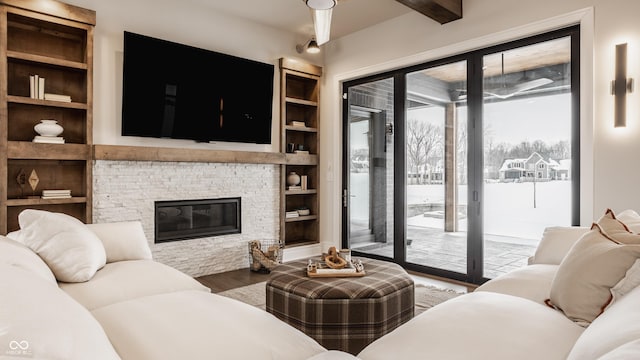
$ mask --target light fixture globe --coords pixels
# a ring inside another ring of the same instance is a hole
[[[306,3],[309,8],[316,10],[326,10],[331,9],[336,6],[337,2],[337,0],[306,0]]]

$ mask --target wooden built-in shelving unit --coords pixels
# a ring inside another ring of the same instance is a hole
[[[94,11],[88,10],[51,0],[45,2],[32,0],[0,0],[0,68],[4,69],[0,74],[0,233],[5,234],[18,228],[17,216],[25,208],[50,210],[69,214],[85,222],[92,222],[92,179],[93,37],[96,16]],[[55,119],[64,129],[65,144],[36,143],[31,142],[36,134],[33,127],[43,119]],[[73,102],[61,102],[30,98],[30,75],[36,74],[45,78],[45,92],[70,96]],[[43,189],[57,190],[62,189],[71,190],[72,197],[60,199],[40,199]],[[22,173],[28,177],[34,169],[40,180],[34,191],[28,184],[18,184],[18,175]]]
[[[281,80],[281,152],[285,154],[285,161],[281,171],[281,239],[287,247],[314,244],[319,243],[319,178],[319,110],[320,78],[322,74],[322,68],[317,66],[290,59],[282,58],[280,62]],[[292,172],[307,176],[308,181],[306,189],[290,190],[287,183],[287,177]],[[285,217],[287,213],[304,207],[310,211],[309,215],[302,215],[292,218]],[[308,154],[293,153],[288,148],[288,144],[302,145]],[[294,126],[294,121],[300,125]]]

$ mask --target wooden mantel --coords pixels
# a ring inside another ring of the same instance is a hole
[[[98,160],[143,161],[186,162],[232,163],[271,164],[285,164],[286,160],[285,154],[272,152],[260,152],[198,149],[172,148],[106,145],[93,145],[93,159]]]

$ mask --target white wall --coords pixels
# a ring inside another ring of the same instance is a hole
[[[96,11],[97,17],[94,40],[94,144],[153,146],[256,151],[279,151],[279,82],[278,59],[282,57],[302,57],[295,52],[295,46],[299,39],[295,35],[216,11],[208,7],[184,1],[166,0],[72,0],[64,2]],[[191,141],[120,136],[121,128],[121,117],[123,34],[124,30],[266,63],[275,65],[274,86],[272,145],[229,143],[204,144]],[[317,55],[307,57],[307,61],[321,65],[322,57]]]
[[[340,239],[341,213],[341,176],[340,172],[341,146],[341,91],[343,81],[435,59],[550,30],[568,25],[580,23],[583,31],[581,41],[581,127],[581,223],[588,224],[602,214],[607,207],[620,211],[627,208],[640,209],[640,191],[633,188],[640,176],[640,169],[634,164],[633,154],[640,153],[640,121],[638,107],[640,92],[636,91],[628,97],[628,126],[623,129],[613,129],[613,98],[608,92],[610,82],[613,78],[614,44],[621,42],[629,42],[629,76],[638,78],[640,70],[640,25],[636,16],[640,11],[640,2],[633,0],[544,0],[534,1],[488,0],[479,1],[465,0],[464,4],[464,18],[442,26],[419,13],[411,13],[331,42],[325,46],[325,73],[322,97],[322,146],[321,170],[327,178],[322,193],[322,238],[334,243]]]

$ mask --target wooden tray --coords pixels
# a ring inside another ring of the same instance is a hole
[[[317,272],[311,272],[307,270],[307,274],[309,277],[316,278],[336,278],[357,277],[361,277],[366,275],[366,271],[358,272],[346,272],[342,273],[338,272],[330,273],[322,273],[318,274]]]

